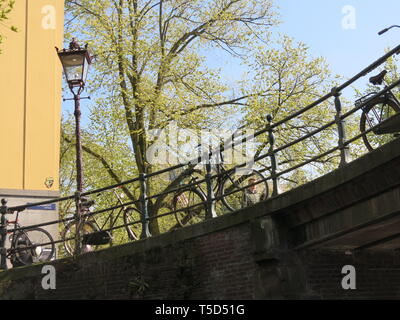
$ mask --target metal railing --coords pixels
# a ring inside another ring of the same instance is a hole
[[[347,139],[345,120],[377,98],[383,95],[400,84],[400,79],[394,82],[348,111],[344,112],[342,106],[341,94],[344,89],[349,87],[356,81],[383,64],[387,59],[400,52],[400,45],[399,45],[353,77],[341,85],[334,88],[324,96],[305,107],[274,123],[272,116],[268,116],[265,127],[251,136],[246,136],[236,139],[232,137],[217,148],[202,153],[195,159],[148,174],[141,173],[138,177],[98,189],[52,200],[44,201],[11,207],[7,207],[5,201],[0,209],[2,217],[0,228],[0,234],[3,240],[0,244],[3,248],[0,252],[2,259],[0,267],[5,269],[5,256],[7,252],[4,248],[7,222],[5,218],[6,213],[20,212],[35,206],[76,200],[76,196],[83,197],[102,194],[107,191],[129,185],[139,185],[139,195],[136,199],[103,208],[93,212],[88,212],[82,215],[82,219],[89,219],[107,212],[111,214],[116,210],[124,211],[132,207],[140,213],[140,217],[136,220],[114,225],[117,221],[111,225],[96,232],[111,232],[136,225],[141,229],[140,240],[151,236],[149,225],[154,220],[174,216],[182,212],[187,215],[192,211],[201,210],[205,212],[205,220],[216,217],[216,203],[224,198],[234,194],[240,194],[248,188],[265,182],[272,187],[271,197],[279,196],[279,181],[283,176],[309,164],[317,162],[331,154],[340,159],[338,166],[343,166],[350,161],[350,145],[375,128],[371,128],[352,137]],[[254,158],[254,164],[262,163],[265,171],[269,171],[269,174],[253,183],[242,186],[233,183],[233,187],[225,193],[214,194],[216,181],[233,173],[239,168],[247,167],[247,162],[232,166],[225,171],[212,175],[211,159],[217,154],[241,145],[251,139],[256,139],[265,133],[268,144],[268,150]],[[311,131],[280,146],[277,146],[275,132],[282,126],[294,119],[330,100],[333,99],[334,111],[335,117]],[[337,143],[330,146],[329,150],[323,151],[301,162],[279,170],[279,154],[327,130],[331,130],[336,125]],[[179,209],[173,206],[162,207],[162,203],[171,204],[179,193],[198,188],[205,183],[204,200]],[[163,191],[152,195],[148,195],[148,186],[150,179],[178,169],[184,170],[179,177],[166,185]],[[15,229],[16,232],[26,231],[34,227],[43,227],[55,224],[60,225],[74,221],[77,217],[71,217]],[[205,164],[205,171],[204,178],[191,181],[183,185],[178,183],[192,176],[196,171],[195,164]],[[74,236],[69,238],[57,240],[51,243],[59,244],[74,240]],[[21,249],[14,247],[14,251],[27,250],[31,247],[25,247]],[[162,209],[167,209],[167,212],[159,213]],[[177,223],[171,227],[172,228],[179,227]],[[264,160],[270,163],[265,165]]]

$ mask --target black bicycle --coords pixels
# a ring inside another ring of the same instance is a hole
[[[360,132],[363,133],[362,138],[365,145],[369,151],[371,151],[397,137],[400,130],[400,102],[390,89],[386,93],[375,98],[362,107],[362,114],[360,120]],[[384,70],[376,76],[370,78],[370,83],[374,85],[382,85],[387,71]],[[378,92],[373,92],[355,101],[355,105],[357,106],[369,99],[372,95],[376,95]]]
[[[7,251],[6,258],[10,259],[11,262],[14,267],[33,264],[52,260],[55,255],[55,248],[54,241],[49,232],[44,229],[36,227],[19,230],[22,226],[18,222],[19,211],[17,211],[15,221],[10,221],[6,220],[7,225],[13,224],[14,228],[10,230],[7,230],[7,234],[10,234],[9,239],[11,246]]]
[[[136,209],[130,206],[124,206],[121,198],[115,190],[112,190],[117,199],[117,205],[121,205],[116,215],[114,213],[115,209],[110,212],[106,220],[101,224],[95,216],[85,215],[83,219],[81,227],[82,241],[82,252],[96,251],[101,245],[112,243],[113,239],[112,233],[103,231],[109,223],[109,228],[112,228],[122,213],[123,220],[128,237],[131,241],[139,239],[141,232],[141,223],[132,223],[140,220],[140,212]],[[61,234],[61,239],[64,239],[64,249],[68,255],[72,255],[74,251],[77,222],[76,220],[71,220],[64,228]],[[82,210],[83,214],[87,214],[91,212],[90,208],[95,204],[94,200],[83,199],[82,204]]]
[[[217,177],[212,181],[213,195],[219,199],[216,203],[216,211],[217,215],[225,212],[220,204],[218,207],[218,202],[222,203],[225,208],[230,212],[238,210],[248,206],[253,202],[247,200],[251,195],[251,199],[256,198],[253,203],[257,202],[267,198],[269,193],[268,184],[262,173],[254,169],[240,170],[227,170],[223,164],[223,155],[220,151],[220,162],[214,165]],[[172,208],[175,212],[175,218],[180,226],[184,226],[198,223],[205,220],[207,207],[205,203],[207,199],[207,188],[205,183],[201,183],[194,186],[183,187],[186,186],[181,184],[182,189],[175,193],[172,199]],[[192,175],[186,185],[190,185],[196,182],[201,177]]]
[[[397,137],[400,130],[400,102],[396,97],[392,90],[388,90],[386,93],[371,100],[366,105],[362,107],[362,114],[360,120],[360,131],[365,145],[369,151],[371,151]],[[370,78],[369,82],[378,87],[384,83],[387,70],[384,70],[377,75]],[[377,92],[372,92],[356,101],[355,104],[357,106],[369,100],[372,96],[377,94]],[[394,27],[400,27],[400,26],[392,26],[379,32],[379,36]],[[389,87],[385,83],[385,88]]]

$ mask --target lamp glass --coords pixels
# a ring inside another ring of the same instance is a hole
[[[82,50],[78,52],[63,52],[59,54],[60,59],[62,63],[67,82],[73,86],[79,86],[80,84],[85,82],[88,70],[89,63],[87,51],[86,50]]]

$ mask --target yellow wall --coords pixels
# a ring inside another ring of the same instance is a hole
[[[1,32],[7,37],[1,47],[0,64],[0,188],[9,189],[36,190],[58,190],[60,114],[61,102],[61,66],[55,50],[55,46],[62,48],[63,32],[64,0],[17,0],[15,8],[7,24],[16,26],[20,32],[15,33],[2,28]],[[55,181],[50,189],[44,185],[47,177],[52,177]]]

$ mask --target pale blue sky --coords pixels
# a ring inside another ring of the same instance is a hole
[[[279,7],[278,11],[282,22],[279,26],[273,28],[271,32],[275,35],[279,33],[289,35],[297,41],[301,41],[308,45],[313,56],[322,56],[326,58],[332,72],[348,78],[357,73],[384,54],[387,47],[393,48],[400,43],[400,29],[393,29],[383,35],[378,36],[378,32],[388,26],[395,24],[400,24],[400,0],[394,0],[296,0],[275,0],[275,5]],[[243,70],[234,59],[230,59],[225,53],[212,55],[207,62],[214,67],[219,66],[223,67],[225,77],[231,79],[240,79],[240,75]],[[346,6],[354,7],[355,29],[343,29],[343,20],[347,21],[348,11],[343,12]]]
[[[394,47],[400,43],[400,29],[393,29],[383,35],[378,36],[377,32],[388,26],[395,24],[400,24],[400,0],[394,0],[305,0],[279,0],[275,2],[280,8],[283,24],[279,27],[280,31],[306,43],[310,48],[313,54],[325,57],[330,65],[333,72],[349,77],[356,73],[382,55],[386,47]],[[341,24],[346,15],[341,12],[345,6],[352,6],[355,10],[355,29],[344,29]]]

